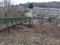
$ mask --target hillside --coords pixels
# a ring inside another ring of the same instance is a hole
[[[33,1],[33,6],[35,7],[39,7],[50,8],[60,8],[60,2],[56,2],[54,1],[52,2],[46,2],[34,3]],[[20,5],[25,7],[28,6],[28,3],[24,4],[20,4]]]

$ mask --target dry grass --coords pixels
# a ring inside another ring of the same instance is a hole
[[[59,34],[59,26],[57,31],[55,28],[56,27],[50,26],[46,26],[42,25],[44,26],[40,25],[34,25],[34,27],[29,29],[28,28],[24,29],[15,29],[17,28],[13,29],[10,29],[9,34],[8,34],[7,30],[4,31],[0,33],[0,45],[60,45],[60,38],[58,34]],[[52,31],[52,29],[53,29],[53,30]],[[58,37],[59,37],[59,38],[58,39]]]

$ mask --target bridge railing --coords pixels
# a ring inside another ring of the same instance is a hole
[[[9,26],[11,26],[17,24],[21,22],[27,21],[31,21],[31,18],[29,17],[23,17],[19,18],[1,18],[0,21],[0,30],[1,30],[8,27]]]

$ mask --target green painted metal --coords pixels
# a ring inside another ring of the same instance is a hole
[[[26,21],[30,21],[32,19],[29,17],[25,18],[4,18],[0,19],[0,22],[4,23],[8,23],[17,22]]]
[[[31,18],[29,17],[22,17],[20,18],[1,18],[0,21],[0,30],[5,29],[3,28],[7,28],[7,25],[10,26],[14,25],[20,22],[27,21],[31,21]]]

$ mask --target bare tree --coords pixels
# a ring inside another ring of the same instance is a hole
[[[11,0],[4,0],[4,6],[9,6],[11,2]]]
[[[12,0],[4,0],[4,18],[8,17],[9,9],[10,5],[10,1]],[[5,23],[8,29],[7,32],[9,38],[9,27],[5,19]]]
[[[5,7],[4,11],[4,15],[6,18],[8,11],[9,13],[9,8],[11,1],[12,0],[4,0],[4,9]]]

